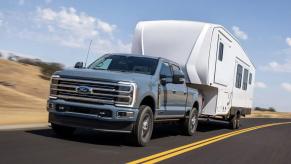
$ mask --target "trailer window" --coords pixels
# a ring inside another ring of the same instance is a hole
[[[218,60],[222,61],[223,59],[223,58],[224,44],[220,42],[219,45],[219,51]]]
[[[172,78],[172,72],[168,63],[163,63],[162,66],[160,73],[160,76],[166,78]]]
[[[236,87],[237,88],[241,88],[242,74],[243,69],[241,65],[239,63],[237,66],[236,81],[235,85]]]
[[[244,69],[243,83],[243,87],[242,88],[243,90],[247,90],[248,78],[249,71],[246,69]]]
[[[252,83],[252,73],[250,73],[249,78],[249,85],[253,84]]]

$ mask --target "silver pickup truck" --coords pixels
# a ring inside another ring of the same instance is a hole
[[[50,95],[48,101],[47,109],[49,113],[49,121],[53,130],[58,135],[65,136],[72,135],[77,128],[84,128],[110,132],[130,133],[134,142],[139,146],[145,146],[150,140],[153,130],[154,123],[163,120],[175,120],[180,122],[186,135],[193,135],[196,129],[200,112],[199,110],[198,91],[194,89],[186,86],[184,74],[177,63],[161,58],[128,54],[106,54],[84,69],[82,61],[75,64],[75,68],[55,72],[51,79]]]

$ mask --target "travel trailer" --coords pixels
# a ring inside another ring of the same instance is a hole
[[[202,103],[199,104],[201,109],[201,116],[205,117],[222,118],[229,121],[234,129],[239,128],[239,120],[240,116],[244,116],[251,113],[255,75],[255,67],[245,52],[240,45],[236,38],[221,25],[190,21],[180,21],[171,20],[167,21],[149,21],[139,22],[136,27],[132,44],[132,53],[165,58],[177,62],[186,74],[186,82],[188,86],[199,90]]]

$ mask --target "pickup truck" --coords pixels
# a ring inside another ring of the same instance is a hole
[[[179,65],[172,61],[163,58],[140,55],[126,54],[106,54],[85,68],[82,62],[76,63],[75,68],[55,72],[51,78],[50,91],[50,95],[48,99],[47,108],[49,115],[49,123],[56,134],[62,136],[71,136],[77,128],[83,128],[108,132],[130,133],[134,143],[139,146],[145,146],[150,140],[155,122],[170,120],[176,120],[181,124],[186,135],[192,136],[195,133],[198,122],[198,118],[201,112],[199,108],[198,90],[187,87],[184,74]]]

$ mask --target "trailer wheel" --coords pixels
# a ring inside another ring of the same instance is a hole
[[[146,146],[146,144],[150,141],[153,130],[153,113],[151,109],[151,107],[145,105],[141,105],[139,110],[140,110],[138,115],[137,120],[134,126],[133,131],[133,140],[135,145],[140,146]]]
[[[240,114],[238,113],[234,114],[236,115],[231,116],[230,121],[230,128],[233,129],[239,129],[240,125]]]
[[[76,130],[75,128],[71,127],[64,126],[52,123],[51,126],[56,135],[62,137],[68,137],[72,136],[75,130]]]
[[[194,135],[195,132],[198,124],[198,111],[196,107],[193,107],[189,114],[188,118],[185,119],[183,125],[185,135],[191,136]]]

